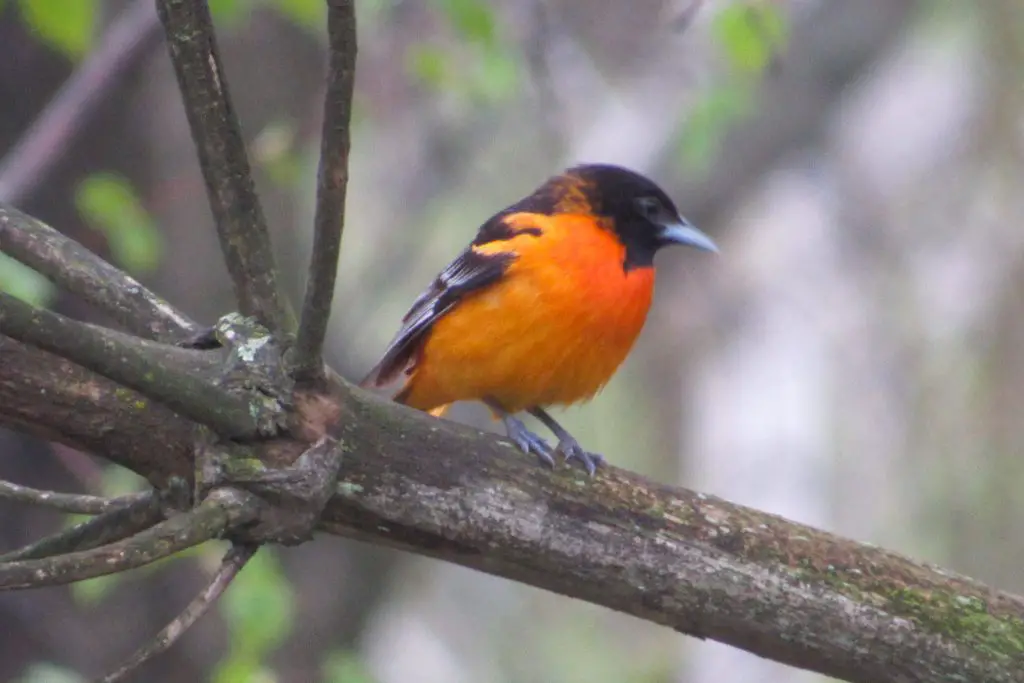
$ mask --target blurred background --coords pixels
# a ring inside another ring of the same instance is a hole
[[[564,412],[566,426],[615,464],[939,563],[1011,591],[1024,594],[1024,254],[1024,192],[1020,191],[1024,94],[1024,6],[1016,0],[636,0],[598,3],[569,0],[358,0],[359,50],[347,225],[331,334],[330,362],[349,379],[359,379],[376,359],[412,299],[491,215],[567,165],[583,161],[617,162],[652,175],[722,248],[719,258],[683,249],[660,254],[657,299],[638,347],[605,392],[589,405]],[[793,683],[823,679],[586,604],[426,559],[326,537],[285,553],[263,552],[242,574],[218,609],[137,676],[152,682],[460,683],[465,682]],[[0,3],[0,195],[107,256],[205,323],[233,307],[176,83],[147,0],[9,0]],[[209,0],[220,29],[222,54],[291,297],[301,295],[309,243],[325,49],[322,0]],[[183,559],[108,580],[0,596],[0,681],[80,682],[112,667],[178,613],[215,567],[222,547],[204,547]],[[112,78],[98,108],[38,172],[16,144],[74,70],[125,34],[138,42],[128,67]],[[0,476],[23,484],[65,490],[120,492],[139,483],[86,454],[0,430]],[[0,288],[77,317],[97,319],[88,308],[12,262],[0,259]],[[0,551],[13,548],[73,521],[54,513],[0,504]],[[460,405],[451,417],[493,429],[481,408]]]

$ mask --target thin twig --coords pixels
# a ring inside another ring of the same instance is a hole
[[[214,492],[192,511],[175,516],[128,539],[89,550],[33,560],[11,562],[0,564],[0,591],[60,585],[125,571],[141,567],[212,539],[219,538],[227,531],[252,518],[256,510],[241,493],[221,488]]]
[[[229,395],[225,391],[199,376],[182,369],[173,359],[199,353],[143,340],[106,328],[70,319],[48,310],[34,307],[0,291],[0,332],[14,339],[68,359],[94,372],[163,402],[182,415],[212,427],[224,436],[235,438],[254,435],[258,432],[258,425],[247,402]]]
[[[151,658],[167,650],[200,618],[213,606],[237,575],[258,550],[259,546],[254,544],[234,544],[226,553],[217,571],[207,586],[191,601],[189,605],[156,636],[152,642],[138,650],[118,669],[101,679],[99,683],[116,683]]]
[[[0,250],[44,275],[68,292],[79,296],[109,315],[127,330],[146,338],[172,342],[187,338],[198,330],[197,324],[160,297],[74,240],[39,220],[0,202]]]
[[[331,0],[328,4],[329,63],[323,114],[323,124],[311,260],[294,357],[293,376],[300,381],[323,377],[323,347],[330,315],[343,231],[350,145],[350,124],[357,46],[354,0]]]
[[[56,162],[63,158],[67,150],[114,88],[132,69],[137,68],[141,56],[160,40],[159,23],[151,0],[136,0],[113,20],[97,43],[97,49],[88,56],[61,88],[17,143],[0,162],[0,200],[14,204],[22,204],[36,189]]]
[[[194,0],[157,0],[158,13],[165,30],[168,45],[202,171],[224,258],[233,283],[240,310],[244,315],[253,316],[272,332],[279,333],[285,328],[285,310],[278,286],[276,270],[268,227],[255,189],[250,165],[220,60],[208,4]]]
[[[67,553],[87,550],[118,541],[138,533],[160,522],[163,516],[162,508],[159,498],[148,491],[149,495],[126,506],[101,514],[26,546],[0,556],[0,564],[23,560],[37,559]]]
[[[150,492],[133,493],[111,498],[85,494],[70,494],[32,488],[0,479],[0,499],[48,507],[68,513],[95,515],[123,508],[151,496]]]

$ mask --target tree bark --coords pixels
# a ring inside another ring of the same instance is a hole
[[[858,683],[897,683],[966,680],[998,683],[1024,680],[1024,600],[902,556],[693,491],[661,485],[610,466],[592,480],[576,469],[544,470],[502,440],[386,402],[334,378],[328,394],[300,393],[295,406],[304,417],[304,439],[335,424],[345,459],[341,477],[319,527],[323,531],[427,555],[609,607],[697,637],[714,639],[774,660]],[[34,390],[35,377],[21,375],[22,397],[33,397],[20,413],[31,415],[38,431],[97,449],[153,481],[192,474],[182,460],[193,433],[180,419],[148,406],[127,413],[115,393],[78,393],[73,382],[56,385],[41,376],[46,393]],[[51,425],[46,406],[76,404],[103,418],[84,421],[72,437],[60,428],[68,413],[54,411]],[[303,448],[300,443],[274,445],[284,459]],[[10,396],[0,396],[6,423]],[[0,351],[10,351],[11,342],[0,337]],[[139,421],[158,427],[154,432],[138,428]],[[13,364],[3,363],[2,378]]]

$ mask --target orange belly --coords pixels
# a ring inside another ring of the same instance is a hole
[[[498,283],[470,295],[434,324],[402,393],[404,403],[425,411],[457,401],[491,398],[511,413],[531,407],[573,403],[592,398],[608,381],[625,358],[643,327],[653,294],[654,278],[653,267],[623,271],[624,248],[612,234],[582,221],[575,225],[563,215],[557,222],[542,226],[542,236],[522,235],[508,241],[484,245],[480,251],[515,251],[519,256]]]

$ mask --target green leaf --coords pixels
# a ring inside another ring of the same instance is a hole
[[[371,675],[362,659],[356,652],[336,650],[329,654],[323,666],[323,683],[376,683],[376,679]]]
[[[118,574],[112,574],[76,582],[70,586],[73,599],[79,606],[92,606],[98,604],[122,582],[122,577]]]
[[[301,27],[311,31],[318,37],[324,36],[326,29],[326,3],[322,0],[274,0],[274,7],[285,17]]]
[[[269,124],[256,136],[251,147],[253,162],[267,173],[272,181],[282,188],[293,189],[297,188],[304,177],[307,169],[296,147],[298,132],[295,124],[289,121],[277,121]]]
[[[708,168],[729,126],[749,111],[751,102],[749,86],[732,84],[715,87],[698,100],[688,115],[679,140],[680,149],[684,163],[692,170]]]
[[[487,46],[494,46],[496,37],[496,20],[493,8],[484,0],[436,0],[440,8],[454,29],[467,41]]]
[[[786,29],[784,18],[780,10],[773,5],[765,2],[734,2],[716,15],[712,27],[713,34],[723,47],[732,67],[740,71],[754,74],[762,72],[785,41]]]
[[[37,272],[4,254],[0,254],[0,290],[9,294],[27,303],[40,307],[47,306],[53,299],[56,293],[56,289],[50,281]]]
[[[19,5],[22,17],[32,32],[43,42],[72,59],[77,59],[86,53],[92,45],[96,29],[100,0],[20,0]]]
[[[294,615],[294,598],[292,588],[271,548],[263,548],[254,556],[225,593],[219,606],[230,632],[231,654],[225,666],[241,666],[241,664],[231,664],[231,659],[259,662],[281,643],[291,631]]]
[[[500,50],[486,50],[475,64],[476,70],[474,81],[474,92],[487,102],[499,102],[508,98],[516,92],[518,84],[518,63],[514,57]]]
[[[261,664],[258,660],[242,657],[231,657],[218,663],[213,672],[210,679],[213,683],[236,683],[244,681],[246,683],[274,683],[278,679],[271,675]]]
[[[72,670],[49,663],[39,662],[29,665],[21,676],[14,683],[86,683],[86,679]]]
[[[251,9],[252,4],[251,0],[209,0],[209,7],[211,15],[215,22],[227,26],[231,26],[235,25],[244,17],[247,10]]]
[[[406,53],[406,68],[409,73],[423,84],[434,89],[442,89],[452,81],[450,61],[448,53],[436,46],[422,43],[410,46]]]
[[[159,262],[162,251],[162,239],[153,219],[145,208],[128,180],[121,176],[110,173],[97,173],[89,176],[78,185],[75,195],[75,204],[83,218],[92,227],[105,235],[116,263],[133,274],[143,274],[153,271]]]
[[[110,464],[103,469],[100,485],[101,489],[100,495],[108,497],[114,497],[144,490],[148,485],[147,480],[129,469],[118,465]]]

